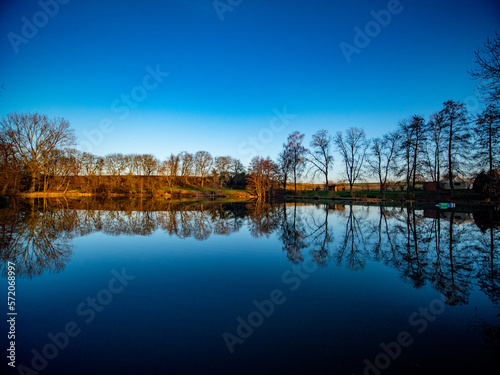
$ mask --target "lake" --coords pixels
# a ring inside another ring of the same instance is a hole
[[[4,309],[6,314],[9,264],[15,269],[15,323],[4,323],[2,351],[9,353],[8,329],[15,329],[15,371],[9,366],[4,354],[1,373],[52,374],[330,374],[396,374],[491,373],[490,369],[499,369],[500,347],[500,211],[492,207],[473,211],[462,207],[443,210],[433,207],[395,207],[351,205],[192,202],[35,200],[31,202],[12,201],[9,208],[0,209],[0,222]]]

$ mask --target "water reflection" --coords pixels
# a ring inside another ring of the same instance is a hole
[[[51,272],[60,272],[69,261],[72,253],[71,241],[73,237],[71,231],[74,221],[69,211],[63,210],[40,210],[33,206],[20,209],[7,209],[1,210],[0,221],[0,227],[1,235],[0,239],[1,249],[0,253],[2,261],[1,270],[2,276],[7,277],[7,261],[16,263],[16,275],[20,277],[26,277],[30,278],[40,275],[47,270]]]
[[[72,254],[71,239],[98,231],[110,235],[134,235],[147,236],[159,230],[176,237],[205,240],[214,235],[230,235],[239,231],[245,225],[255,238],[276,236],[282,242],[282,250],[292,264],[302,263],[307,252],[318,266],[326,267],[332,264],[354,270],[362,270],[369,261],[376,261],[398,270],[403,280],[417,288],[428,284],[447,297],[449,305],[467,304],[473,287],[477,286],[496,304],[500,300],[500,274],[499,261],[500,211],[492,207],[472,212],[444,211],[428,208],[401,207],[285,204],[272,205],[264,203],[185,203],[134,201],[111,201],[105,202],[85,201],[36,200],[28,203],[13,202],[9,208],[0,210],[0,244],[3,276],[7,260],[16,262],[19,276],[32,278],[45,272],[58,272],[64,269]]]

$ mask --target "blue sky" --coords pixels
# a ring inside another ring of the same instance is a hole
[[[298,130],[305,133],[307,144],[314,132],[324,128],[334,133],[352,126],[363,127],[371,138],[393,129],[398,121],[414,114],[428,116],[449,99],[466,101],[475,109],[475,83],[466,73],[473,65],[475,51],[500,28],[500,4],[496,1],[432,1],[422,0],[360,1],[220,0],[216,11],[213,0],[127,1],[40,0],[2,1],[0,8],[0,82],[6,85],[0,92],[0,117],[12,112],[36,112],[67,118],[76,131],[83,150],[103,155],[113,152],[134,153],[152,153],[162,159],[172,152],[206,150],[215,155],[229,155],[240,158],[246,165],[254,154],[276,156],[289,133]],[[355,45],[356,26],[372,34],[366,46]],[[358,48],[347,60],[340,46],[342,42]],[[381,14],[385,25],[375,24],[374,12]],[[27,20],[36,27],[35,31],[25,25]],[[44,16],[44,8],[53,14]],[[224,4],[228,10],[221,14]]]

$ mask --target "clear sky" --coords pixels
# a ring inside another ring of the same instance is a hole
[[[495,0],[405,0],[397,1],[339,0],[294,1],[290,0],[168,0],[119,1],[95,0],[3,0],[0,6],[0,85],[0,117],[12,112],[36,112],[68,119],[76,131],[83,150],[102,155],[114,152],[133,153],[153,153],[162,160],[171,152],[207,150],[215,156],[229,154],[246,164],[256,154],[275,158],[288,134],[296,130],[305,133],[307,145],[313,133],[324,128],[334,133],[352,126],[363,127],[369,137],[378,136],[395,128],[399,120],[417,113],[427,117],[449,99],[468,102],[474,110],[476,82],[469,78],[467,70],[473,67],[474,52],[500,28],[500,3]]]

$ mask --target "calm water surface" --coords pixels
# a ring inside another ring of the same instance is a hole
[[[120,202],[97,203],[92,202],[39,201],[32,204],[15,202],[0,211],[1,248],[4,304],[7,313],[7,261],[16,263],[16,366],[26,366],[11,372],[4,354],[1,373],[80,374],[392,374],[492,373],[489,369],[499,369],[500,302],[500,211],[492,209],[471,212],[464,209],[442,210],[427,208],[282,204],[273,205],[255,204]],[[2,350],[6,353],[8,324],[3,323]]]

